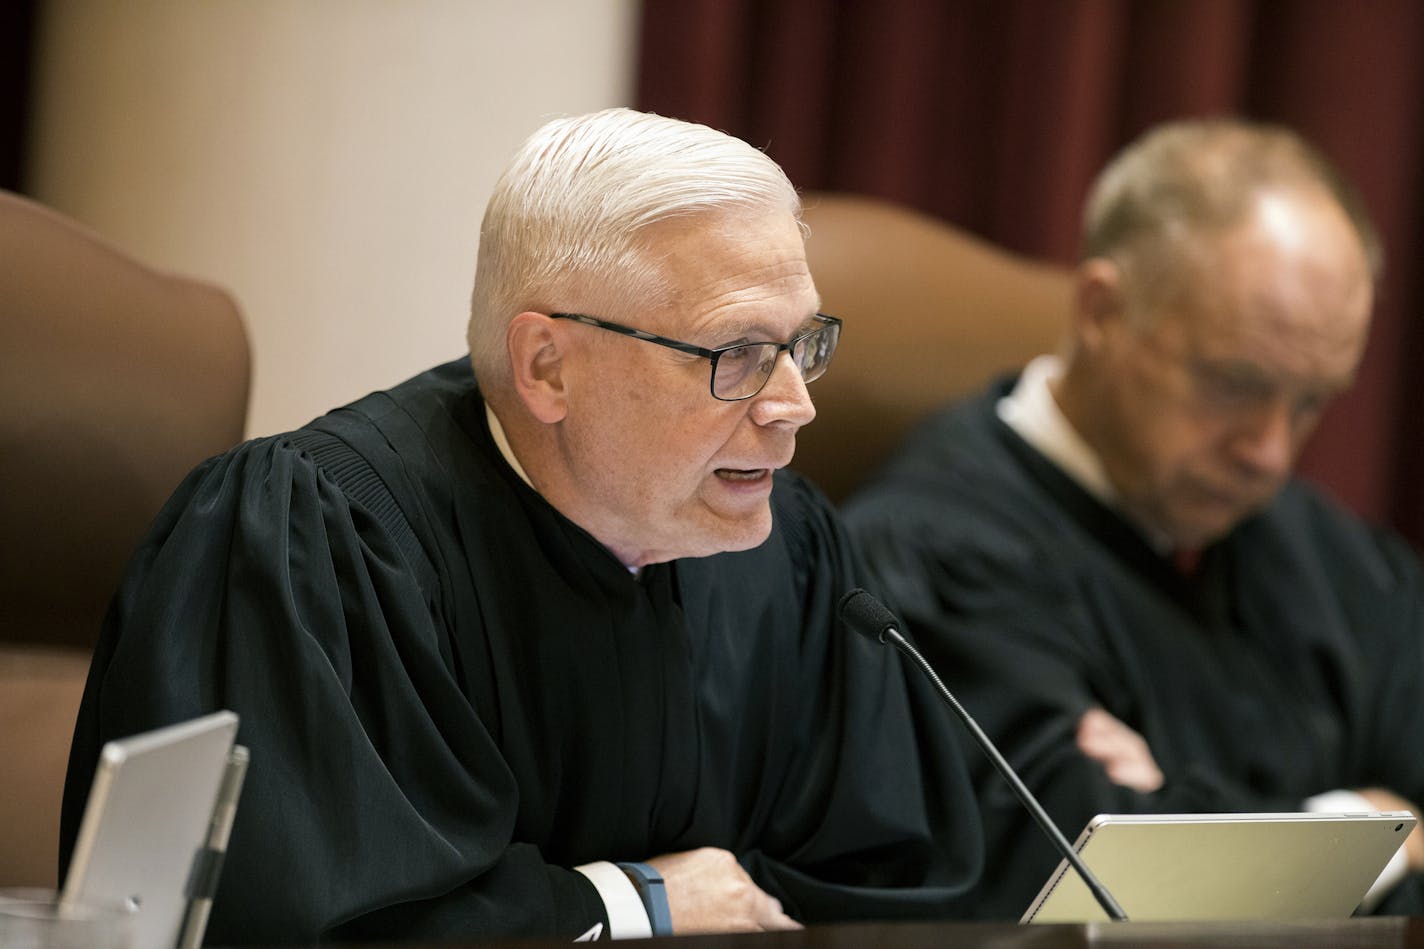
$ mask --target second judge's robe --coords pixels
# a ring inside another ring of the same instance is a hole
[[[874,481],[847,503],[846,521],[882,589],[940,675],[998,746],[1071,841],[1097,813],[1295,811],[1307,797],[1336,788],[1387,787],[1416,804],[1424,803],[1424,601],[1419,561],[1400,539],[1369,527],[1302,482],[1292,481],[1271,504],[1205,551],[1197,573],[1185,578],[1117,513],[1101,504],[1005,425],[994,407],[1013,385],[1006,380],[966,403],[948,408],[921,427]],[[986,873],[965,905],[976,915],[1018,918],[1060,859],[982,755],[966,745],[985,822]],[[1075,745],[1076,722],[1091,706],[1100,706],[1142,735],[1166,778],[1162,790],[1145,795],[1114,784]],[[1407,879],[1380,911],[1424,912],[1419,875]]]
[[[821,496],[791,473],[777,474],[771,538],[754,550],[648,566],[639,578],[519,479],[495,448],[468,360],[458,360],[316,421],[305,431],[253,441],[199,467],[170,500],[132,563],[107,622],[80,711],[65,798],[64,850],[70,849],[102,742],[223,707],[237,710],[252,759],[208,933],[219,944],[339,939],[577,935],[606,917],[596,890],[573,866],[713,846],[732,850],[755,879],[801,921],[944,915],[947,897],[966,888],[982,857],[978,820],[962,762],[938,710],[892,655],[841,629],[834,612],[839,595],[862,581],[838,522]],[[344,448],[313,440],[313,432],[333,433]]]

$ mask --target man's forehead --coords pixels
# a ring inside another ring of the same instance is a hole
[[[1242,380],[1251,379],[1280,389],[1321,390],[1341,390],[1351,385],[1361,357],[1365,340],[1362,331],[1350,329],[1346,321],[1322,324],[1282,322],[1246,318],[1231,313],[1224,319],[1209,319],[1198,313],[1166,318],[1155,335],[1178,360],[1197,370]]]
[[[715,327],[718,332],[789,332],[813,317],[820,301],[807,264],[800,228],[790,213],[765,214],[719,221],[716,227],[700,228],[691,225],[664,232],[658,250],[671,294],[663,318],[667,324],[690,330]]]
[[[805,266],[804,238],[796,219],[787,211],[760,211],[696,216],[669,222],[647,229],[644,240],[654,255],[663,258],[669,265],[687,272],[689,290],[695,287],[699,276],[713,282],[728,268],[738,271],[770,267],[789,257]]]

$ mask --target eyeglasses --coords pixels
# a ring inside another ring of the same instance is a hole
[[[814,327],[786,342],[750,342],[709,349],[585,315],[569,313],[552,313],[550,318],[571,320],[711,360],[711,394],[721,401],[739,401],[753,397],[762,390],[773,372],[776,361],[783,351],[789,351],[793,362],[807,384],[824,374],[830,363],[838,342],[842,320],[819,312],[814,317]]]

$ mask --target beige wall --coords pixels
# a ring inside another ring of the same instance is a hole
[[[263,434],[298,426],[321,411],[462,353],[467,305],[482,206],[503,163],[519,141],[549,116],[629,103],[637,0],[146,0],[51,0],[43,10],[30,184],[35,197],[89,224],[151,264],[212,279],[236,293],[246,313],[256,359],[249,432]]]

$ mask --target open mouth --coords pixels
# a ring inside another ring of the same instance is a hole
[[[767,468],[747,469],[738,469],[720,468],[715,471],[716,476],[721,479],[734,482],[755,482],[770,476],[772,470]]]

